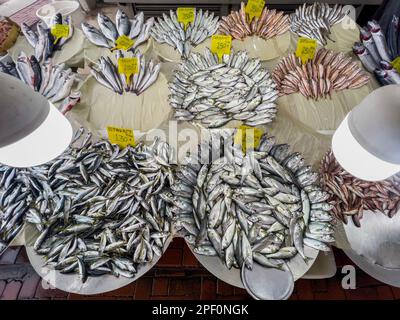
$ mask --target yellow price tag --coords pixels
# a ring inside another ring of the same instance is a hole
[[[129,49],[134,45],[134,40],[130,39],[128,36],[124,35],[120,36],[119,36],[115,42],[115,47],[111,49],[112,51],[115,50],[119,49],[127,51]]]
[[[230,54],[232,41],[232,37],[229,35],[214,35],[212,36],[211,45],[211,49],[212,53],[217,54],[219,59],[220,64],[221,63],[223,55],[226,54]]]
[[[265,1],[263,0],[248,0],[247,4],[245,8],[245,13],[249,15],[249,19],[251,22],[253,18],[256,17],[260,17],[264,8],[265,4]]]
[[[60,24],[55,24],[51,29],[51,34],[56,38],[54,42],[55,45],[59,40],[59,39],[68,37],[69,33],[69,27],[68,25]]]
[[[396,70],[399,74],[400,72],[400,56],[398,57],[394,60],[393,60],[391,64],[392,64],[392,65]]]
[[[127,79],[127,83],[129,86],[131,74],[132,75],[137,74],[139,69],[138,63],[138,58],[134,57],[127,57],[125,58],[119,58],[118,61],[118,72],[121,74],[125,74],[125,75]]]
[[[315,56],[316,51],[318,45],[316,40],[314,39],[310,39],[302,37],[300,37],[297,44],[296,56],[301,58],[303,64],[304,64],[308,61],[313,59]]]
[[[264,130],[260,128],[252,127],[244,125],[241,125],[237,130],[237,132],[234,138],[234,144],[237,145],[241,145],[242,147],[243,152],[246,153],[249,149],[253,150],[257,148],[259,146],[261,138],[264,132]]]
[[[179,23],[183,23],[184,24],[184,28],[186,31],[187,26],[189,23],[193,23],[195,18],[195,8],[193,7],[179,7],[177,10],[177,19]]]
[[[135,145],[134,134],[133,130],[129,129],[114,127],[107,127],[107,132],[109,139],[109,140],[112,144],[116,144],[123,148],[127,147],[128,145],[133,146]]]

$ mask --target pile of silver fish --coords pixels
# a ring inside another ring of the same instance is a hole
[[[343,20],[347,13],[344,11],[342,6],[337,4],[333,7],[331,7],[326,3],[316,2],[308,6],[306,3],[298,8],[291,16],[291,31],[300,36],[317,40],[321,45],[326,46],[328,39],[333,41],[330,37],[331,31],[331,27]]]
[[[248,36],[257,36],[265,39],[269,39],[282,34],[288,31],[290,27],[289,16],[285,15],[283,11],[270,10],[265,6],[259,18],[255,17],[251,21],[245,11],[245,5],[242,1],[240,11],[232,11],[230,15],[223,17],[219,27],[219,32],[223,34],[230,35],[235,39],[242,40]]]
[[[0,164],[0,257],[8,245],[18,234],[22,229],[24,216],[28,209],[28,202],[31,200],[30,191],[27,187],[22,184],[18,169],[8,167]]]
[[[66,16],[64,20],[62,16],[59,12],[53,18],[49,27],[42,21],[38,22],[36,27],[36,31],[29,27],[26,23],[22,23],[21,28],[24,35],[28,42],[34,49],[36,59],[40,62],[48,59],[53,56],[54,52],[61,49],[64,44],[73,36],[74,29],[71,16]],[[51,28],[57,24],[61,24],[68,25],[69,29],[69,33],[66,38],[56,39],[51,32]]]
[[[94,78],[102,85],[119,94],[123,94],[124,92],[132,92],[139,95],[152,85],[157,79],[160,71],[161,65],[153,60],[147,62],[145,56],[139,53],[134,55],[138,60],[138,73],[131,75],[128,80],[125,74],[118,72],[118,61],[116,66],[109,57],[101,57],[96,66],[91,66],[90,71]],[[125,58],[121,50],[116,52],[117,62],[120,58]]]
[[[338,91],[346,89],[354,89],[359,88],[366,84],[370,79],[369,77],[357,63],[344,53],[336,53],[330,50],[324,49],[319,49],[314,58],[303,65],[301,59],[292,54],[285,58],[278,64],[273,73],[273,77],[277,84],[281,94],[290,94],[299,92],[304,96],[316,100],[330,96],[333,91]]]
[[[373,212],[382,213],[392,218],[400,209],[400,183],[396,181],[396,177],[381,181],[373,182],[361,180],[353,176],[341,167],[337,161],[332,151],[329,151],[322,160],[320,168],[321,182],[323,189],[330,195],[329,202],[334,205],[332,212],[336,217],[346,223],[351,219],[356,227],[360,227],[364,211],[369,210]]]
[[[298,254],[307,262],[308,258],[304,252],[304,246],[324,251],[330,251],[329,244],[335,242],[333,224],[334,218],[330,212],[332,206],[326,202],[329,195],[321,190],[317,183],[319,176],[309,166],[305,165],[303,157],[298,153],[290,153],[288,144],[275,144],[275,138],[263,135],[258,150],[248,150],[246,155],[238,148],[228,156],[224,156],[210,163],[203,164],[202,152],[208,152],[212,147],[208,146],[202,147],[198,156],[194,155],[179,168],[176,174],[177,179],[170,191],[165,191],[162,197],[172,205],[176,220],[176,227],[197,254],[220,257],[228,269],[232,267],[239,268],[244,265],[251,269],[254,261],[266,267],[280,268],[285,260],[289,260]]]
[[[157,19],[151,32],[152,37],[159,43],[165,43],[173,47],[182,56],[186,58],[189,54],[192,46],[196,46],[211,36],[218,30],[219,24],[219,17],[207,11],[203,12],[202,9],[195,11],[195,15],[194,22],[189,24],[185,30],[183,23],[178,23],[177,13],[171,9],[169,16],[164,13],[162,18],[157,18]]]
[[[277,110],[276,100],[278,96],[276,86],[269,73],[262,65],[260,59],[251,59],[245,51],[238,52],[223,56],[220,64],[217,55],[212,53],[207,47],[204,54],[192,53],[180,66],[169,85],[171,91],[170,104],[173,108],[177,120],[197,121],[210,128],[222,126],[232,120],[238,120],[249,126],[256,126],[269,123],[275,118]]]
[[[135,41],[134,44],[129,50],[135,50],[140,45],[146,42],[150,36],[150,31],[154,22],[154,18],[150,18],[146,21],[145,21],[143,12],[139,12],[131,21],[123,11],[118,10],[116,16],[116,24],[108,16],[99,13],[97,18],[99,29],[85,22],[81,23],[82,30],[88,40],[95,45],[111,49],[116,46],[116,40],[121,36],[126,36]]]
[[[18,78],[34,90],[40,93],[52,102],[57,102],[68,97],[70,94],[76,78],[76,74],[69,68],[65,69],[65,63],[53,64],[52,60],[50,59],[42,63],[39,63],[35,56],[28,57],[24,52],[21,52],[18,57],[16,62],[9,62],[5,64],[0,62],[0,72],[9,74]],[[80,95],[80,93],[75,92],[73,96]]]
[[[394,15],[392,22],[388,27],[387,38],[383,33],[379,24],[375,21],[368,22],[367,27],[361,29],[360,33],[361,41],[356,43],[353,47],[353,51],[359,58],[366,69],[371,73],[375,73],[376,77],[383,85],[396,84],[400,84],[400,75],[392,66],[391,62],[400,55],[399,19],[400,18]]]
[[[169,164],[170,148],[166,143],[157,140],[150,146],[140,145],[121,149],[116,145],[112,145],[106,140],[93,141],[91,133],[84,134],[84,129],[79,129],[70,147],[58,158],[44,165],[26,169],[18,170],[8,168],[4,171],[2,180],[3,190],[1,194],[2,206],[5,210],[2,214],[2,222],[12,213],[11,221],[1,223],[4,230],[23,213],[27,222],[34,224],[39,233],[34,244],[34,250],[46,259],[46,266],[65,274],[78,273],[84,283],[89,276],[99,276],[107,274],[132,278],[140,266],[153,261],[156,256],[160,256],[171,233],[171,225],[165,203],[159,195],[174,179],[172,169]],[[15,227],[4,236],[15,234]]]

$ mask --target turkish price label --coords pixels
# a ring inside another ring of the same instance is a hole
[[[56,44],[59,40],[59,39],[68,37],[69,33],[69,27],[68,25],[60,24],[55,24],[51,29],[51,33],[55,38],[54,44]]]
[[[392,65],[396,70],[399,74],[400,72],[400,56],[398,57],[394,60],[393,60],[391,64],[392,64]]]
[[[250,22],[255,17],[260,17],[264,8],[265,4],[265,1],[263,0],[249,0],[245,8],[245,13],[249,15]]]
[[[135,42],[132,39],[125,35],[121,35],[123,36],[119,36],[115,42],[115,46],[112,50],[112,51],[115,50],[120,49],[118,50],[123,50],[127,51],[129,49],[133,46]]]
[[[234,140],[234,144],[237,145],[241,145],[242,147],[243,152],[246,153],[248,149],[252,150],[256,149],[259,146],[261,138],[264,132],[264,130],[260,128],[247,126],[246,125],[242,125],[237,129],[237,133],[235,135]]]
[[[183,23],[184,25],[185,31],[189,23],[193,23],[195,18],[195,8],[193,7],[179,7],[177,10],[177,19],[179,23]]]
[[[139,69],[138,62],[139,64],[138,58],[134,57],[127,57],[123,58],[119,58],[118,61],[118,72],[121,74],[125,74],[127,81],[128,85],[130,83],[130,79],[131,75],[136,74],[137,74]]]
[[[232,37],[229,35],[213,35],[211,41],[211,49],[212,53],[217,54],[219,59],[220,64],[221,63],[223,55],[226,54],[230,54],[232,42]]]
[[[109,139],[109,140],[112,144],[116,144],[123,148],[127,147],[128,145],[133,146],[135,145],[134,134],[133,130],[124,128],[112,127],[108,126],[110,127],[107,127],[107,132]]]
[[[315,57],[315,55],[317,48],[317,41],[314,39],[310,39],[302,37],[300,37],[297,44],[296,56],[300,58],[301,59],[303,64],[304,64]]]

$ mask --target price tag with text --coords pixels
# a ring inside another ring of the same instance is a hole
[[[264,132],[264,130],[260,128],[252,127],[244,125],[241,125],[238,129],[234,139],[234,144],[237,145],[241,145],[244,153],[249,149],[253,150],[257,148],[259,146],[261,138]]]
[[[191,7],[179,7],[177,10],[177,19],[179,23],[183,23],[184,25],[185,31],[189,23],[193,23],[195,18],[195,8]]]
[[[265,1],[263,0],[249,0],[245,8],[245,13],[249,15],[250,22],[255,17],[259,18],[261,15],[265,5]]]
[[[139,69],[138,63],[138,58],[134,57],[127,57],[125,58],[119,58],[118,61],[118,72],[121,74],[125,74],[127,81],[128,85],[130,83],[130,79],[131,75],[136,74],[137,74]]]
[[[129,129],[114,127],[107,127],[107,132],[109,139],[109,140],[112,144],[116,144],[123,148],[127,147],[128,145],[133,146],[135,145],[134,134],[133,130]]]
[[[119,36],[115,42],[115,47],[111,50],[116,50],[118,49],[127,51],[129,49],[134,45],[134,40],[130,39],[128,36],[124,35],[120,36]]]
[[[54,44],[58,42],[60,38],[67,38],[69,34],[69,27],[68,25],[60,24],[55,24],[51,29],[51,33],[55,38]]]
[[[211,49],[212,53],[217,54],[219,59],[220,64],[221,63],[223,55],[228,54],[230,54],[232,42],[232,37],[229,35],[213,35],[211,41]]]
[[[302,37],[300,37],[297,44],[296,56],[300,58],[301,58],[303,64],[304,64],[315,57],[316,50],[318,45],[316,40],[314,39],[310,39]]]
[[[393,63],[391,63],[394,68],[394,70],[395,68],[397,72],[400,73],[400,56],[398,57],[394,60],[391,62]]]

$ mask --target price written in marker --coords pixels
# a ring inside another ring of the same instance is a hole
[[[301,59],[303,64],[304,64],[310,60],[312,60],[315,56],[317,48],[318,45],[316,40],[314,39],[310,39],[302,37],[298,39],[298,42],[296,52],[296,56],[300,58]]]
[[[139,67],[138,62],[139,64],[138,58],[134,57],[127,57],[123,58],[119,58],[118,61],[118,70],[119,74],[124,74],[126,77],[128,86],[130,83],[130,78],[133,74],[137,74],[139,69]]]
[[[234,144],[236,145],[240,145],[242,146],[242,150],[245,154],[248,150],[253,150],[257,148],[259,146],[261,138],[264,132],[264,129],[242,125],[237,129],[237,132],[234,139]]]
[[[245,13],[249,15],[250,22],[255,17],[260,17],[264,8],[265,4],[265,1],[263,0],[249,0],[245,8]]]
[[[55,24],[51,29],[51,33],[55,38],[54,44],[56,44],[61,38],[65,38],[68,37],[69,33],[69,27],[68,25],[60,24]]]
[[[391,64],[392,64],[393,68],[399,73],[400,73],[400,56],[398,57],[394,60],[393,60]]]
[[[128,145],[133,146],[135,145],[134,134],[133,130],[129,129],[114,127],[109,127],[111,126],[107,127],[107,132],[109,139],[109,140],[112,144],[116,144],[123,148],[127,147]]]
[[[179,23],[183,23],[185,25],[184,26],[185,31],[189,23],[193,23],[195,18],[195,8],[191,7],[179,7],[177,10],[177,19]]]
[[[133,46],[135,42],[127,36],[125,35],[121,35],[123,36],[119,36],[115,42],[115,47],[111,49],[112,51],[117,50],[123,50],[127,51],[129,49]]]
[[[219,61],[221,63],[223,55],[228,54],[230,54],[232,42],[232,37],[229,35],[214,35],[212,36],[211,45],[211,52],[218,55]]]

